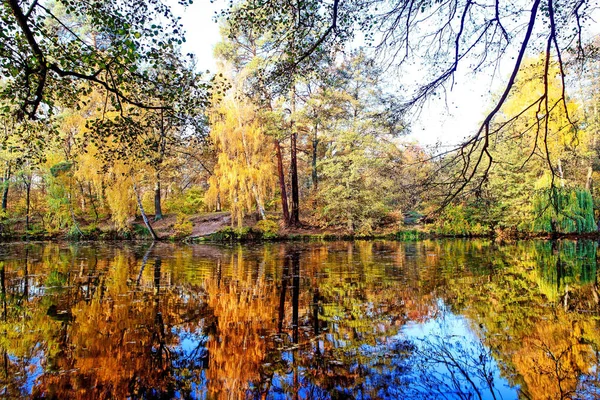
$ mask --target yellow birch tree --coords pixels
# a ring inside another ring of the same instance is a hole
[[[242,225],[243,217],[255,207],[263,220],[265,216],[265,199],[272,195],[276,184],[275,167],[273,159],[272,149],[258,120],[256,111],[250,104],[237,100],[232,97],[226,97],[213,111],[211,117],[211,137],[218,155],[214,173],[209,180],[210,187],[207,193],[207,203],[216,204],[218,198],[226,200],[229,204],[232,217],[232,224]]]

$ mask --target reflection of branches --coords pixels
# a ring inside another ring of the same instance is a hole
[[[494,367],[494,360],[490,351],[480,341],[472,345],[464,345],[460,342],[465,338],[457,336],[440,336],[434,335],[429,338],[423,339],[417,347],[416,353],[419,361],[415,363],[419,374],[414,389],[422,396],[434,389],[438,395],[445,397],[449,395],[464,399],[471,399],[475,396],[479,399],[489,396],[494,399],[498,398],[499,392],[495,386],[493,373]]]

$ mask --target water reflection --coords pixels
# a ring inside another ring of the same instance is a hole
[[[333,243],[281,243],[247,246],[110,245],[26,244],[4,245],[0,251],[0,353],[0,398],[62,398],[368,398],[547,399],[600,397],[597,262],[596,242],[526,242],[502,246],[486,241],[440,241],[413,243],[377,242]]]

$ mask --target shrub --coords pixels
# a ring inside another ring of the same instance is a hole
[[[454,205],[448,205],[440,217],[434,223],[432,228],[435,233],[443,235],[456,236],[480,236],[490,234],[491,230],[488,226],[473,220],[474,213],[472,208],[461,204]]]
[[[188,218],[186,214],[180,212],[177,215],[176,223],[173,226],[174,231],[175,233],[175,237],[179,238],[188,236],[192,234],[193,230],[193,224]]]
[[[258,222],[255,227],[258,231],[262,233],[262,237],[265,239],[274,239],[278,237],[279,231],[279,224],[275,221],[266,219]]]
[[[204,194],[200,188],[191,188],[184,192],[177,194],[165,201],[165,207],[169,212],[180,213],[190,215],[203,211],[205,207],[204,198]]]

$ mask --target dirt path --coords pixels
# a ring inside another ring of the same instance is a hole
[[[231,225],[231,217],[229,212],[219,212],[217,213],[211,213],[195,216],[191,219],[193,226],[192,234],[190,236],[191,238],[206,236],[214,233],[222,229]]]

